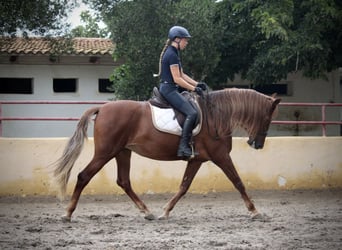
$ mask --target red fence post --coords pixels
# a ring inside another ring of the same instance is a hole
[[[326,105],[323,104],[321,107],[322,119],[322,136],[326,136],[326,123],[325,125],[326,117],[325,111],[326,109]]]
[[[0,120],[0,137],[2,137],[2,120]],[[0,117],[2,117],[2,104],[0,101]]]

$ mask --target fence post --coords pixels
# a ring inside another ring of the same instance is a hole
[[[2,137],[2,120],[0,120],[0,137]],[[2,117],[2,104],[0,101],[0,117]]]
[[[326,105],[322,104],[321,108],[322,116],[322,134],[325,138],[326,134],[326,123],[325,125],[326,117],[325,111],[326,109]]]

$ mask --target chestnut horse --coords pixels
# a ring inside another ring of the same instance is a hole
[[[117,183],[132,200],[147,219],[154,219],[148,208],[132,189],[130,181],[130,161],[132,151],[142,156],[157,160],[169,161],[176,160],[181,160],[176,154],[180,137],[178,136],[159,131],[153,126],[150,107],[148,102],[141,102],[124,100],[107,103],[99,107],[90,108],[83,114],[78,123],[77,128],[73,135],[69,140],[62,156],[57,162],[54,175],[64,196],[66,188],[73,165],[81,152],[84,140],[87,136],[87,127],[92,117],[96,115],[94,126],[94,137],[95,151],[92,159],[83,171],[78,174],[77,182],[63,220],[70,221],[83,189],[107,162],[115,157],[117,164]],[[202,163],[210,160],[219,167],[239,191],[248,209],[253,217],[257,216],[258,212],[246,192],[245,187],[236,170],[229,154],[232,148],[232,131],[239,126],[245,129],[249,135],[248,143],[257,150],[263,148],[268,129],[274,112],[280,100],[257,92],[253,90],[239,89],[235,88],[209,92],[202,98],[197,98],[202,110],[203,118],[202,128],[199,134],[194,137],[194,146],[197,153],[194,158],[189,159],[179,190],[167,203],[162,214],[158,219],[167,219],[170,212],[182,196],[186,193]]]

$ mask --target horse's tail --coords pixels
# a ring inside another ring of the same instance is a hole
[[[67,184],[70,176],[70,174],[75,162],[79,156],[83,148],[84,140],[87,139],[87,128],[92,116],[98,113],[100,107],[95,107],[87,110],[82,116],[77,124],[77,128],[73,135],[69,140],[64,150],[63,154],[57,161],[55,165],[54,174],[55,180],[60,189],[61,199],[65,196]]]

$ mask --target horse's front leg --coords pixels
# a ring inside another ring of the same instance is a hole
[[[130,167],[131,151],[129,150],[123,150],[116,156],[117,166],[118,175],[117,178],[117,184],[122,188],[135,204],[138,208],[144,215],[144,219],[151,220],[155,219],[153,214],[149,211],[147,207],[144,203],[137,195],[133,190],[131,186],[130,179]]]
[[[163,220],[164,219],[168,219],[170,211],[171,211],[179,200],[188,190],[192,182],[202,163],[203,162],[197,161],[189,161],[186,168],[180,187],[178,193],[175,194],[168,202],[164,207],[164,212],[160,217],[159,215],[159,219]]]
[[[220,167],[225,174],[233,184],[235,187],[240,193],[246,205],[247,209],[251,212],[252,218],[255,218],[259,216],[259,214],[249,196],[247,195],[245,187],[235,168],[230,156],[227,154],[225,154],[225,157],[220,157],[220,159],[214,161],[215,164]]]

